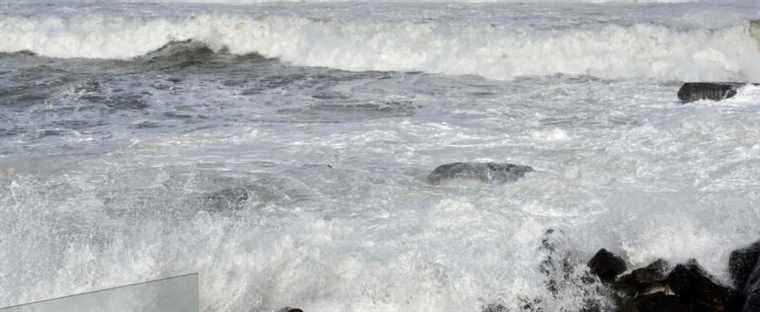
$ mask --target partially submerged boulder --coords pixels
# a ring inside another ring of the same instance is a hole
[[[231,188],[223,189],[208,195],[204,198],[202,205],[205,210],[213,212],[218,212],[242,209],[249,198],[249,190],[244,187],[235,187]]]
[[[600,249],[592,258],[588,263],[591,273],[599,277],[602,282],[609,283],[614,282],[617,276],[626,271],[626,265],[624,260],[620,257],[613,254],[605,249]]]
[[[678,264],[669,274],[667,280],[668,285],[675,295],[690,306],[701,309],[698,311],[712,311],[716,312],[727,311],[731,311],[734,304],[735,293],[730,288],[723,286],[716,282],[714,278],[707,273],[702,268],[696,261],[692,259],[685,264]]]
[[[504,183],[514,181],[522,177],[527,173],[533,171],[532,167],[507,163],[483,162],[457,162],[442,165],[434,169],[427,178],[431,184],[439,184],[444,181],[454,179],[472,179],[481,181],[487,183]]]
[[[690,306],[682,301],[679,297],[666,294],[666,293],[660,292],[656,293],[640,296],[626,303],[621,310],[624,312],[691,312],[693,311]]]
[[[759,248],[760,242],[757,242],[748,247],[731,253],[731,260],[729,261],[732,265],[729,269],[731,272],[731,276],[734,280],[734,283],[741,282],[742,287],[739,290],[739,297],[742,302],[740,303],[742,307],[741,312],[755,312],[760,311],[760,259],[758,259],[757,254]],[[748,264],[753,260],[755,262],[749,274],[745,275],[747,272]]]
[[[743,290],[750,275],[753,272],[760,257],[760,240],[746,247],[735,250],[730,254],[729,261],[729,272],[736,289]]]
[[[666,284],[667,274],[670,269],[670,264],[666,261],[662,259],[658,259],[647,266],[643,268],[635,269],[630,273],[622,276],[615,282],[615,288],[628,296],[633,297],[645,294],[649,294],[668,290]]]
[[[711,82],[687,82],[682,85],[677,94],[678,98],[684,103],[687,103],[706,99],[716,101],[720,101],[734,96],[737,94],[737,90],[748,83],[728,82],[713,83]]]

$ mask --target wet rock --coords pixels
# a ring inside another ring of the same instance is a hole
[[[746,83],[727,82],[719,83],[697,82],[687,82],[680,88],[677,94],[678,98],[684,103],[687,103],[700,100],[707,99],[715,101],[719,101],[736,96],[738,88],[745,85]]]
[[[662,259],[659,259],[643,268],[635,269],[630,273],[622,276],[616,281],[615,286],[617,290],[621,291],[626,295],[631,297],[665,290],[666,286],[667,273],[670,269],[670,264],[666,261]]]
[[[691,260],[685,264],[679,264],[672,270],[668,276],[667,281],[670,288],[682,301],[692,307],[692,311],[707,309],[706,311],[720,312],[723,311],[730,311],[735,304],[735,293],[730,289],[719,284],[708,273],[707,274],[695,260]]]
[[[438,184],[446,180],[457,179],[473,179],[488,183],[504,183],[514,181],[522,177],[527,173],[533,171],[532,167],[505,163],[501,163],[487,162],[483,163],[473,162],[457,162],[442,165],[434,169],[428,177],[429,182],[433,184]]]
[[[655,293],[649,295],[639,296],[624,305],[622,312],[694,312],[689,305],[681,301],[679,297],[662,293]]]
[[[740,297],[743,299],[742,308],[741,312],[755,312],[760,311],[760,266],[758,262],[747,280],[744,288],[742,289]]]
[[[539,265],[538,269],[546,278],[545,284],[546,288],[551,294],[556,296],[560,290],[561,284],[566,284],[570,279],[574,271],[573,267],[569,260],[569,255],[558,251],[557,245],[560,245],[559,238],[560,233],[553,229],[547,229],[543,236],[539,250],[546,255]]]
[[[760,240],[747,247],[735,250],[730,254],[729,261],[729,272],[736,289],[741,290],[745,288],[746,282],[758,262],[760,255]]]
[[[615,281],[615,278],[626,270],[626,265],[623,259],[611,253],[605,249],[600,249],[592,258],[588,263],[591,273],[598,276],[602,282],[609,283]]]
[[[495,304],[491,303],[493,304],[489,304],[485,305],[482,309],[482,312],[509,312],[509,309],[505,308],[507,307],[501,304]]]
[[[168,68],[175,67],[180,68],[204,63],[211,59],[217,53],[206,44],[202,42],[188,39],[188,40],[170,42],[154,51],[142,56],[135,58],[148,64],[155,65],[161,68]]]
[[[235,187],[218,191],[206,196],[203,204],[205,210],[217,212],[232,210],[241,210],[249,197],[249,190],[242,187]]]

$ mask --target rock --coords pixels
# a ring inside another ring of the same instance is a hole
[[[299,308],[285,307],[281,309],[276,312],[303,312],[303,310]]]
[[[755,312],[760,311],[760,266],[760,262],[758,262],[746,282],[745,287],[741,291],[741,297],[743,297],[742,312]]]
[[[458,179],[473,179],[488,183],[504,183],[514,181],[522,177],[527,173],[533,171],[532,167],[505,163],[500,163],[488,162],[484,163],[472,162],[456,162],[442,165],[434,169],[427,178],[431,184],[438,184],[445,180]]]
[[[493,304],[489,304],[485,305],[482,309],[482,312],[509,312],[509,308],[508,310],[504,305],[500,304],[496,304],[492,303]]]
[[[670,269],[670,264],[666,261],[662,259],[659,259],[645,267],[634,270],[630,273],[622,276],[616,281],[615,286],[616,289],[621,291],[631,297],[664,290],[667,286],[665,282],[667,277],[667,273]]]
[[[210,211],[218,212],[230,210],[241,210],[249,197],[249,190],[242,187],[235,187],[218,191],[206,196],[203,205],[204,209]]]
[[[667,280],[670,289],[686,303],[694,309],[701,307],[706,307],[708,311],[716,312],[727,311],[731,311],[735,304],[735,293],[728,288],[718,284],[710,275],[703,270],[695,260],[691,260],[685,264],[679,264],[669,274]]]
[[[545,256],[538,267],[539,271],[546,276],[545,287],[553,295],[557,295],[560,289],[561,284],[566,284],[574,272],[573,267],[569,260],[569,255],[565,253],[558,251],[557,245],[561,245],[560,237],[561,233],[553,229],[549,229],[545,231],[544,236],[541,241],[541,245],[539,249]]]
[[[729,258],[729,272],[736,289],[743,290],[745,287],[746,282],[756,265],[760,256],[760,241],[758,241],[749,246],[732,251]]]
[[[157,65],[160,68],[185,67],[204,63],[211,59],[216,53],[210,46],[202,42],[189,39],[181,41],[172,41],[154,51],[142,56],[135,58],[149,64]]]
[[[587,264],[590,269],[591,273],[598,276],[602,282],[609,283],[615,281],[615,278],[626,270],[626,265],[623,259],[609,252],[605,249],[600,249]]]
[[[639,296],[627,303],[622,310],[624,312],[694,312],[689,305],[681,301],[680,297],[664,294],[666,293],[654,293],[654,294]]]
[[[707,99],[716,101],[720,101],[735,96],[738,88],[745,85],[747,83],[726,82],[720,83],[698,82],[687,82],[682,85],[677,94],[678,98],[684,103]]]

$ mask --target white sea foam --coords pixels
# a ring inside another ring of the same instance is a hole
[[[302,68],[262,62],[123,72],[122,63],[1,56],[0,79],[3,88],[0,110],[0,167],[0,305],[14,304],[189,272],[200,271],[202,311],[272,311],[289,304],[310,311],[478,311],[482,304],[500,302],[513,309],[537,298],[545,312],[572,307],[582,298],[569,289],[555,296],[545,289],[546,277],[538,268],[548,255],[540,249],[547,228],[558,229],[558,253],[569,253],[580,271],[596,249],[609,248],[637,266],[661,257],[676,263],[693,257],[726,282],[726,257],[733,248],[757,240],[760,163],[760,87],[746,86],[733,98],[721,102],[703,101],[681,105],[675,94],[679,85],[667,79],[755,79],[757,48],[750,43],[740,9],[720,7],[733,15],[687,4],[682,12],[670,12],[671,6],[621,6],[634,17],[618,21],[618,6],[594,6],[601,17],[596,23],[588,12],[556,10],[556,6],[504,6],[502,11],[520,11],[493,19],[481,6],[423,6],[404,14],[384,5],[321,7],[312,12],[300,5],[247,8],[214,7],[188,18],[184,7],[135,5],[118,19],[97,10],[120,10],[122,6],[64,8],[43,6],[0,18],[2,51],[28,49],[47,56],[128,59],[153,50],[172,40],[193,39],[236,53],[257,52],[293,63],[358,70],[379,69],[478,74],[503,80],[526,74],[542,76],[508,81],[417,73],[349,73],[320,68]],[[537,170],[513,184],[454,183],[432,187],[424,179],[435,166],[454,161],[496,161],[530,165]],[[251,188],[246,201],[239,211],[208,212],[200,202],[215,191],[241,185]],[[137,96],[148,106],[124,110],[108,100],[123,94]],[[62,133],[39,140],[35,134],[51,127]],[[630,79],[601,79],[553,74],[566,73]],[[150,120],[156,128],[132,127]]]
[[[549,75],[558,73],[613,78],[651,78],[665,80],[760,80],[760,52],[757,42],[750,37],[747,23],[715,30],[703,29],[685,30],[645,23],[628,26],[611,25],[596,27],[542,30],[524,26],[510,27],[495,25],[459,25],[436,22],[363,22],[279,16],[252,17],[223,15],[199,15],[187,18],[171,19],[120,18],[101,16],[87,16],[74,18],[44,17],[0,17],[0,51],[7,52],[29,50],[44,56],[68,58],[108,58],[125,59],[142,55],[174,40],[194,39],[204,42],[216,49],[226,47],[233,53],[241,54],[255,52],[299,65],[331,67],[348,70],[418,71],[459,75],[473,74],[496,79],[510,79],[521,76]]]

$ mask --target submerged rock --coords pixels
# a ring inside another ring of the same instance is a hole
[[[249,198],[249,190],[243,187],[235,187],[233,188],[224,189],[210,194],[205,197],[203,205],[206,210],[216,212],[231,210],[238,210],[242,209]]]
[[[484,163],[472,162],[457,162],[441,165],[433,170],[428,177],[429,182],[433,184],[439,184],[445,180],[458,179],[473,179],[488,183],[504,183],[514,181],[522,177],[527,173],[533,171],[532,167],[505,163],[500,163],[488,162]]]
[[[626,265],[623,259],[611,253],[605,249],[600,249],[592,258],[588,263],[591,273],[598,276],[602,282],[609,283],[614,281],[618,275],[626,271]]]
[[[687,103],[700,100],[707,99],[715,101],[720,101],[735,96],[737,93],[737,89],[747,84],[746,83],[728,82],[719,83],[699,82],[687,82],[682,85],[677,94],[678,98],[684,103]]]
[[[494,303],[490,304],[484,305],[481,311],[484,312],[509,312],[509,309],[505,306],[501,304],[495,304]]]

